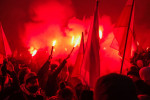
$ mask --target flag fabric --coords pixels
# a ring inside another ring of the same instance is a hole
[[[92,26],[88,35],[88,36],[85,52],[82,65],[81,70],[81,76],[86,83],[92,88],[93,88],[95,84],[97,79],[100,75],[100,64],[99,49],[100,49],[99,44],[99,27],[98,12],[98,0],[96,4],[96,9],[94,15],[94,20],[92,24]]]
[[[112,42],[115,42],[115,39],[116,39],[118,43],[119,53],[120,56],[123,57],[123,55],[125,47],[126,37],[128,38],[127,40],[126,48],[125,59],[129,60],[131,56],[132,45],[133,41],[132,43],[133,39],[133,35],[134,19],[134,0],[128,0],[119,18],[117,23],[116,24],[114,31],[114,35],[115,37],[114,41]],[[114,44],[118,44],[116,43],[112,43],[111,47],[117,48],[116,45],[112,45]],[[127,36],[128,26],[129,28],[128,37]],[[131,21],[130,19],[131,16]],[[131,13],[132,11],[132,15]]]
[[[74,69],[71,76],[73,77],[77,77],[80,78],[80,75],[81,71],[80,73],[81,69],[80,71],[83,60],[84,50],[84,35],[82,31],[82,35],[79,49],[75,63],[74,68]]]
[[[11,50],[9,46],[8,42],[3,30],[2,25],[0,22],[0,54],[6,57],[7,56],[12,54]]]

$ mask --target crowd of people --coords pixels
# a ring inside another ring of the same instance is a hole
[[[94,88],[90,88],[88,85],[84,84],[83,83],[80,78],[76,77],[70,77],[66,79],[59,77],[59,75],[65,66],[67,62],[67,59],[64,59],[59,65],[57,64],[52,64],[51,61],[51,56],[50,56],[43,66],[39,69],[38,73],[33,72],[27,65],[20,66],[22,65],[18,64],[17,64],[9,59],[5,59],[1,65],[0,66],[1,71],[0,72],[0,100],[150,100],[150,67],[144,65],[150,65],[148,64],[150,63],[146,64],[140,59],[136,59],[136,63],[129,69],[127,75],[122,75],[114,73],[109,74],[98,78]]]

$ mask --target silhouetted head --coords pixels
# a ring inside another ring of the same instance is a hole
[[[58,95],[61,100],[74,100],[75,96],[75,94],[72,88],[68,86],[67,86],[63,83],[61,83],[60,86],[60,90],[58,91]]]
[[[97,80],[95,88],[95,100],[137,100],[136,90],[132,81],[129,77],[117,74],[113,74],[115,73],[111,74],[110,74],[102,77]]]
[[[134,82],[140,79],[139,73],[139,69],[135,66],[132,66],[129,71],[128,70],[127,76],[131,78]]]
[[[26,74],[31,72],[31,70],[27,67],[23,67],[25,68],[20,69],[20,71],[18,72],[20,84],[23,84],[24,82],[24,78]]]
[[[28,91],[32,93],[36,93],[39,88],[39,84],[38,79],[36,73],[32,72],[31,72],[27,74],[26,74],[24,78],[25,86]]]
[[[144,67],[140,69],[139,73],[140,77],[146,84],[150,85],[150,67]]]
[[[80,99],[78,100],[93,100],[93,91],[89,90],[83,90],[80,96]]]
[[[50,67],[51,71],[55,70],[55,68],[59,65],[55,64],[51,64]]]
[[[142,68],[143,66],[143,61],[141,60],[137,60],[137,62],[136,63],[139,68]]]

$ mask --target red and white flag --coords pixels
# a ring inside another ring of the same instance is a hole
[[[92,24],[91,29],[88,36],[85,52],[83,60],[83,63],[81,69],[81,76],[84,81],[91,87],[93,88],[95,84],[97,79],[100,75],[100,63],[99,48],[100,50],[99,43],[99,27],[98,12],[98,2],[97,0],[96,9],[94,14],[94,18],[93,25]]]

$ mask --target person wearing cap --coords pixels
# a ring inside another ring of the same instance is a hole
[[[31,72],[27,74],[26,74],[24,78],[24,82],[21,86],[20,84],[20,90],[13,94],[9,97],[9,100],[43,100],[44,98],[42,94],[41,93],[41,89],[39,88],[39,84],[38,79],[36,73],[32,72]]]

